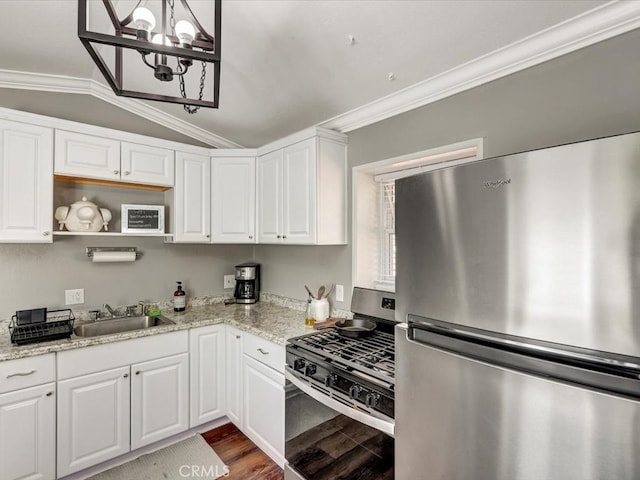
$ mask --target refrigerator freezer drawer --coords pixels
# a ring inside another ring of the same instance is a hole
[[[396,382],[396,479],[463,480],[562,480],[639,479],[640,473],[640,402],[635,400],[500,367],[407,340],[405,331],[401,326],[396,333],[396,358],[398,375]]]

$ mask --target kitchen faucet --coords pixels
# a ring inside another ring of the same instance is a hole
[[[112,318],[116,318],[116,316],[117,316],[115,312],[109,304],[106,303],[102,306],[111,314]]]

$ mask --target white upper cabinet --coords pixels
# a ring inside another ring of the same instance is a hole
[[[266,153],[258,157],[258,243],[299,244],[346,244],[346,137],[320,129],[313,129],[317,134],[309,138],[302,138],[280,148],[265,147]]]
[[[209,243],[211,236],[210,232],[211,214],[211,157],[190,153],[176,152],[176,171],[175,186],[172,192],[168,194],[170,203],[173,203],[172,223],[174,236],[173,241],[177,243]]]
[[[120,181],[120,141],[96,136],[61,130],[55,130],[55,173],[70,176]]]
[[[174,183],[174,150],[116,140],[109,138],[62,130],[56,130],[55,137],[55,173],[60,175],[142,184],[165,186],[171,187]]]
[[[255,231],[256,217],[256,160],[254,156],[247,157],[213,157],[212,162],[212,187],[211,191],[212,205],[212,243],[256,243]]]
[[[0,243],[20,243],[24,242],[37,243],[52,243],[53,199],[53,129],[0,119]]]
[[[126,182],[167,186],[172,187],[174,184],[174,173],[175,167],[173,150],[145,145],[126,142],[122,142],[121,147],[121,181]]]

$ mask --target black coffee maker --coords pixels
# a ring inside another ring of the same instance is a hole
[[[236,282],[234,292],[235,303],[244,304],[251,304],[256,303],[259,299],[259,287],[260,265],[256,263],[245,263],[235,266],[235,278]]]

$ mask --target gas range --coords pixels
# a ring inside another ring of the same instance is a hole
[[[359,338],[353,338],[342,336],[337,329],[320,330],[298,337],[290,339],[286,349],[286,369],[289,378],[298,383],[302,382],[322,397],[322,395],[349,407],[356,411],[382,421],[386,426],[380,429],[392,435],[393,430],[395,377],[395,361],[393,328],[395,324],[395,295],[391,293],[356,288],[353,293],[352,308],[355,318],[366,318],[376,322],[376,328],[370,336]],[[373,420],[376,426],[381,424]]]

